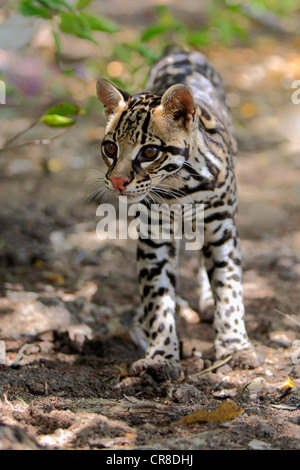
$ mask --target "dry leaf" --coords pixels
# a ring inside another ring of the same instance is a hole
[[[47,272],[46,275],[47,280],[50,281],[57,283],[55,284],[63,285],[65,281],[64,277],[60,274],[58,274],[51,272]]]
[[[292,388],[296,386],[293,382],[288,376],[287,378],[283,384],[282,383],[281,388]]]
[[[137,436],[137,434],[128,432],[125,434],[126,439],[127,438],[136,438]]]
[[[178,421],[177,421],[172,424],[190,424],[198,422],[223,422],[231,419],[242,414],[244,410],[240,407],[231,399],[225,399],[214,411],[210,412],[204,409],[198,410],[182,418]]]

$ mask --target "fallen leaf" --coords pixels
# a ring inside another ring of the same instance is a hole
[[[281,388],[292,388],[296,386],[293,382],[288,376],[287,378],[283,384],[282,383]]]
[[[58,274],[51,272],[47,272],[46,275],[46,277],[48,281],[52,281],[60,285],[63,285],[65,281],[64,277],[60,274]]]
[[[42,265],[43,267],[45,263],[44,261],[40,259],[36,259],[34,263],[34,266],[38,268],[42,267]]]
[[[180,419],[179,421],[173,422],[173,424],[190,424],[198,422],[222,422],[230,420],[242,414],[244,410],[240,407],[231,399],[226,399],[214,410],[210,412],[205,409],[201,409],[194,412]]]
[[[127,432],[125,435],[126,438],[135,438],[138,436],[134,433]]]

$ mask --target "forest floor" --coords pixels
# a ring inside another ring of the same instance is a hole
[[[300,70],[295,41],[283,43],[267,38],[244,50],[216,48],[210,51],[210,58],[220,70],[228,85],[240,151],[236,170],[240,201],[238,222],[243,258],[246,323],[250,338],[264,358],[264,363],[255,369],[232,369],[228,363],[215,364],[213,354],[213,328],[210,320],[197,316],[197,256],[192,252],[181,253],[178,294],[188,301],[191,309],[179,308],[177,319],[181,350],[182,374],[176,382],[157,382],[152,376],[132,377],[129,372],[130,364],[143,354],[131,339],[132,320],[140,304],[137,281],[134,240],[99,240],[96,235],[97,218],[95,208],[83,202],[87,193],[86,180],[95,174],[94,168],[101,168],[99,142],[103,133],[103,118],[96,112],[81,117],[78,125],[48,146],[24,146],[1,154],[0,226],[1,230],[0,269],[0,449],[149,449],[153,450],[230,449],[300,449],[300,379],[299,312],[300,244],[299,219],[300,200],[299,173],[300,168],[299,113],[300,106],[292,105],[288,71],[292,64]],[[9,138],[30,123],[40,111],[7,107],[3,120],[5,138]],[[220,403],[231,404],[236,404],[234,415],[213,413]],[[177,421],[197,410],[203,410],[199,420],[188,424]],[[41,137],[39,125],[32,135]],[[283,385],[289,377],[294,386]]]

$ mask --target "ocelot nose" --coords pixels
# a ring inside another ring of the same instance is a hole
[[[131,180],[130,178],[126,176],[122,177],[115,177],[111,175],[109,178],[114,188],[115,189],[119,189],[117,190],[123,191],[127,185],[131,182]]]

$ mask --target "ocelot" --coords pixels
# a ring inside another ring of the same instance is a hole
[[[235,220],[237,208],[237,199],[234,166],[236,155],[236,144],[232,130],[232,122],[227,108],[223,81],[218,73],[200,52],[175,50],[171,48],[152,68],[145,92],[133,95],[120,90],[104,78],[97,79],[97,95],[104,108],[107,124],[102,145],[102,155],[107,167],[105,182],[106,190],[116,196],[127,196],[129,203],[140,201],[150,208],[149,201],[186,204],[192,202],[204,205],[204,241],[200,255],[200,308],[205,308],[208,286],[212,291],[214,302],[215,353],[217,360],[231,354],[238,364],[254,368],[258,363],[257,355],[249,340],[245,327],[242,282],[241,256]],[[175,294],[178,252],[178,241],[175,237],[161,240],[139,237],[137,252],[138,275],[144,315],[140,320],[147,340],[145,357],[133,363],[131,373],[137,375],[145,371],[158,377],[176,379],[180,371],[179,347],[175,324]]]

